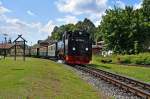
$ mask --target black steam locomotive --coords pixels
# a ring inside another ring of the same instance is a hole
[[[52,44],[51,44],[47,47],[45,47],[45,46],[37,50],[35,50],[37,51],[32,53],[35,55],[36,55],[36,52],[41,57],[47,57],[49,58],[54,57],[58,59],[64,60],[66,63],[71,64],[87,64],[91,61],[92,57],[92,43],[90,39],[89,34],[83,31],[76,31],[72,32],[66,32],[64,33],[62,41],[56,42]]]

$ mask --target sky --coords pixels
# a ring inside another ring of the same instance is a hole
[[[143,0],[0,0],[0,43],[4,41],[4,34],[7,34],[7,39],[11,38],[13,41],[20,33],[27,40],[29,45],[31,45],[37,43],[37,40],[41,40],[45,39],[49,36],[50,36],[52,31],[55,26],[58,26],[70,23],[74,24],[78,22],[79,21],[83,21],[85,17],[86,18],[90,19],[97,27],[100,23],[102,15],[105,15],[105,10],[108,9],[113,9],[114,6],[121,7],[119,8],[124,8],[126,4],[134,7],[134,9],[138,9],[141,7],[142,1]]]

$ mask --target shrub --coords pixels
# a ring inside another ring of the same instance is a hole
[[[128,56],[124,57],[122,57],[120,62],[122,63],[129,64],[131,63],[131,58]]]
[[[141,65],[144,64],[144,60],[142,58],[136,57],[138,58],[135,57],[132,61],[133,64],[137,64]]]
[[[102,63],[117,63],[126,64],[130,64],[145,65],[150,65],[150,53],[139,53],[141,54],[133,55],[114,55],[107,57],[99,57],[98,60],[101,60]]]
[[[101,62],[104,63],[111,63],[112,61],[113,60],[109,59],[105,58],[107,59],[101,59]]]
[[[150,53],[145,53],[143,54],[139,54],[139,56],[140,57],[136,58],[136,64],[149,65],[150,65]]]
[[[145,63],[146,65],[150,65],[150,57],[147,57],[146,61],[145,59]]]

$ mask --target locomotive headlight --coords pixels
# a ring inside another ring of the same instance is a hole
[[[77,49],[74,47],[71,49],[74,51]]]
[[[87,48],[84,50],[88,51],[90,49]]]
[[[82,33],[83,32],[79,32],[80,36]]]

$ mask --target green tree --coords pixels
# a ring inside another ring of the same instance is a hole
[[[146,18],[149,19],[150,22],[150,0],[143,0],[143,5],[142,3],[143,9],[143,13]]]
[[[96,45],[98,41],[102,41],[102,35],[101,28],[101,24],[98,28],[97,26],[95,31],[96,31],[94,34],[94,40],[96,43]]]
[[[83,22],[81,21],[79,21],[76,25],[75,24],[76,30],[80,30],[85,31],[90,34],[90,37],[94,44],[95,40],[95,38],[96,28],[92,21],[88,20],[90,19],[85,18]]]
[[[59,31],[59,27],[55,26],[51,34],[53,35],[51,36],[53,40],[60,40],[61,38],[61,33]]]
[[[134,44],[134,53],[136,54],[140,53],[139,52],[140,47],[138,41],[135,41]]]
[[[136,40],[138,43],[139,47],[140,48],[136,49],[139,52],[144,50],[145,39],[146,40],[148,36],[148,34],[143,31],[145,31],[143,21],[143,16],[141,12],[141,8],[140,10],[133,10],[133,7],[126,6],[125,9],[116,8],[112,10],[107,10],[105,16],[103,16],[101,24],[99,27],[102,34],[103,34],[103,38],[106,44],[108,49],[112,50],[117,53],[123,54],[128,53],[126,54],[131,54],[135,52],[135,42]]]
[[[68,25],[63,25],[59,27],[55,26],[52,32],[52,39],[55,40],[62,40],[62,35],[63,37],[64,32],[70,31],[74,31],[75,30],[75,26],[72,24],[66,24]]]
[[[59,27],[56,26],[52,32],[52,39],[57,40],[61,40],[64,32],[67,31],[65,32],[70,31],[76,31],[74,30],[87,31],[84,33],[89,33],[90,34],[90,38],[91,38],[94,44],[96,36],[95,33],[96,35],[96,28],[94,24],[92,23],[93,22],[86,18],[85,18],[83,22],[81,21],[80,20],[77,24],[73,25],[75,24],[69,24],[63,25]]]
[[[147,38],[146,40],[145,38],[145,42],[144,46],[145,44],[145,49],[149,49],[147,48],[150,47],[150,0],[144,0],[142,6],[142,10],[144,18],[143,23],[144,27],[143,25],[143,30],[144,32],[142,33],[146,34]]]

